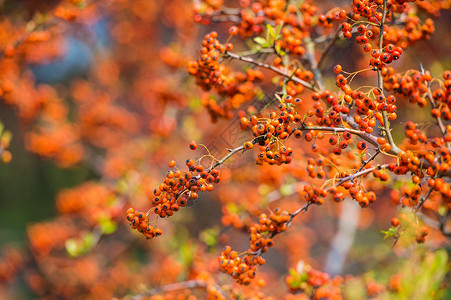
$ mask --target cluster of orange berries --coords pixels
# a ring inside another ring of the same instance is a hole
[[[407,186],[403,186],[401,190],[401,194],[402,196],[400,200],[400,201],[403,206],[407,206],[412,207],[417,206],[419,203],[420,197],[422,193],[422,190],[419,184],[417,184],[410,188]]]
[[[248,285],[250,284],[253,278],[255,278],[257,265],[262,265],[266,262],[264,258],[258,255],[248,254],[242,258],[239,255],[236,251],[232,251],[230,246],[226,246],[223,250],[221,254],[218,258],[220,265],[220,270],[224,273],[226,273],[236,279],[239,284]]]
[[[322,205],[324,203],[324,199],[327,195],[327,190],[319,187],[313,187],[312,185],[306,184],[308,185],[304,185],[303,190],[305,194],[304,197],[305,201],[313,203],[318,205]]]
[[[196,83],[206,91],[214,88],[218,94],[226,97],[226,100],[219,104],[215,99],[207,94],[203,97],[202,102],[203,106],[208,110],[213,121],[222,118],[230,119],[233,115],[231,110],[240,107],[243,103],[253,100],[258,89],[254,83],[263,80],[263,74],[260,70],[249,69],[244,72],[230,72],[221,62],[221,55],[227,54],[227,51],[233,50],[233,46],[231,43],[221,44],[217,39],[218,33],[214,31],[205,36],[202,44],[201,57],[195,61],[188,61],[188,70],[190,74],[196,77]],[[229,31],[234,34],[236,30],[236,26],[232,26]]]
[[[170,217],[182,207],[186,206],[189,202],[199,198],[199,192],[212,191],[214,187],[213,185],[221,181],[219,170],[213,166],[206,169],[199,163],[194,162],[192,159],[187,159],[185,163],[188,168],[188,171],[182,171],[177,168],[175,172],[171,170],[168,171],[165,178],[158,188],[154,189],[148,197],[154,207],[146,213],[130,208],[127,212],[127,218],[131,223],[132,228],[136,229],[144,234],[149,238],[161,235],[161,230],[149,226],[148,215],[151,211],[162,218]],[[196,150],[198,146],[195,141],[191,141],[188,147],[192,150]],[[176,162],[173,160],[168,163],[170,168],[176,168]]]
[[[233,49],[233,46],[230,42],[225,45],[221,44],[217,39],[217,32],[212,32],[204,36],[203,43],[202,41],[201,57],[195,61],[190,61],[188,65],[188,70],[190,74],[195,76],[198,84],[205,90],[209,90],[213,87],[217,86],[221,86],[225,84],[226,78],[222,73],[223,66],[221,66],[219,61],[221,53],[224,53]]]
[[[362,208],[367,207],[370,203],[374,203],[377,198],[375,192],[371,191],[364,191],[363,187],[359,186],[357,183],[352,180],[348,180],[341,184],[349,193],[353,200],[357,201]],[[375,170],[379,172],[373,172],[374,176],[384,181],[388,179],[388,174],[382,173],[378,170]],[[333,187],[329,189],[329,193],[334,194],[334,200],[337,201],[337,195],[338,190]],[[352,175],[343,171],[338,178],[345,178],[348,176]],[[381,175],[385,174],[385,176]]]
[[[291,74],[294,74],[297,78],[302,80],[306,82],[311,82],[313,78],[313,73],[309,70],[299,68],[295,69],[290,66],[284,66],[283,62],[280,56],[275,57],[273,62],[273,66],[280,69],[283,69],[287,68]],[[305,89],[304,85],[294,81],[290,81],[286,83],[284,80],[280,80],[279,84],[282,86],[286,84],[286,93],[291,96],[294,97],[299,94],[301,94]]]
[[[432,77],[429,71],[420,72],[415,70],[406,72],[405,74],[396,73],[393,68],[384,68],[382,72],[384,83],[384,88],[395,92],[408,98],[410,103],[415,103],[421,107],[425,107],[427,103],[426,97]],[[443,83],[442,87],[436,89],[431,94],[433,100],[436,101],[439,108],[434,108],[431,112],[435,118],[442,117],[446,120],[451,120],[451,114],[449,105],[451,104],[451,71],[447,70],[442,73]],[[440,105],[442,103],[445,105]]]
[[[276,208],[273,213],[269,215],[262,213],[259,217],[259,223],[250,226],[249,231],[251,236],[250,239],[250,247],[249,251],[264,253],[267,252],[268,248],[274,246],[273,242],[272,237],[281,232],[285,231],[287,227],[287,223],[290,221],[291,215],[287,211],[283,211],[279,208]]]
[[[402,152],[397,155],[401,158],[401,164],[407,166],[410,171],[421,178],[413,177],[412,179],[414,183],[418,183],[423,176],[420,167],[420,165],[424,163],[419,159],[424,159],[429,165],[426,170],[426,174],[431,177],[436,175],[438,173],[443,174],[449,171],[451,159],[450,152],[445,143],[451,142],[451,125],[447,125],[444,137],[436,137],[432,139],[427,138],[426,134],[417,129],[414,123],[410,121],[408,121],[405,126],[406,135],[409,139],[409,143],[416,146],[419,142],[425,145],[426,143],[430,144],[433,148],[426,148],[418,150],[415,154],[411,151]]]
[[[326,15],[322,14],[321,13],[318,17],[318,25],[321,26],[328,28],[332,28],[334,20],[339,22],[342,21],[346,18],[346,11],[344,10],[338,10],[338,9],[334,11],[329,11]]]
[[[382,50],[382,52],[376,49],[372,50],[372,57],[370,60],[370,65],[379,69],[380,70],[388,64],[395,60],[398,60],[403,52],[403,50],[401,47],[397,46],[396,47],[392,44],[387,44]]]
[[[297,272],[291,268],[290,273],[285,279],[287,285],[291,292],[296,292],[300,291],[305,292],[309,294],[313,293],[313,290],[322,286],[330,282],[331,279],[329,274],[313,269],[310,265],[303,264],[303,271]],[[315,299],[323,299],[321,298],[317,298],[315,294]],[[334,299],[336,298],[331,298],[327,297],[327,299]]]
[[[420,229],[416,230],[415,235],[415,239],[417,243],[421,244],[425,242],[426,237],[429,233],[429,228],[426,226],[422,226]]]
[[[141,233],[145,235],[147,239],[151,239],[151,238],[160,236],[162,233],[161,229],[153,227],[154,226],[149,225],[147,214],[138,210],[135,211],[133,208],[129,208],[126,213],[127,213],[127,219],[130,223],[130,226],[134,229],[138,230]]]
[[[421,24],[421,20],[416,16],[406,16],[403,23],[402,27],[398,26],[386,26],[386,29],[384,29],[387,33],[384,37],[384,44],[394,44],[404,49],[411,45],[420,40],[425,40],[429,39],[431,34],[435,31],[435,28],[433,20],[429,18],[425,20],[423,24]],[[419,1],[420,4],[423,1]]]
[[[3,124],[0,123],[0,155],[1,159],[4,163],[8,163],[10,162],[12,158],[12,154],[11,153],[8,149],[10,145],[11,138],[12,136],[10,131],[3,131]]]
[[[291,156],[293,152],[292,148],[280,145],[277,141],[286,139],[293,134],[298,138],[302,137],[302,131],[293,127],[291,124],[302,121],[302,117],[297,112],[295,107],[302,104],[302,100],[299,98],[294,99],[291,96],[287,95],[279,106],[280,113],[275,112],[271,112],[268,119],[259,120],[255,115],[249,118],[243,117],[240,120],[242,128],[251,128],[255,138],[253,142],[248,141],[243,144],[244,149],[248,150],[253,148],[253,144],[258,142],[260,149],[256,162],[260,165],[264,163],[281,165],[279,164],[289,164],[291,161]]]
[[[182,207],[186,206],[188,202],[198,198],[198,192],[212,191],[214,187],[213,184],[220,182],[219,170],[215,169],[210,170],[206,169],[200,164],[196,164],[192,159],[188,159],[185,164],[188,168],[188,171],[182,171],[178,170],[174,172],[170,170],[167,172],[166,177],[159,187],[153,191],[153,195],[150,200],[154,206],[153,211],[162,218],[171,216]],[[190,147],[193,151],[197,148],[197,144],[191,142]],[[170,167],[175,167],[175,161],[171,161],[169,164]]]
[[[226,246],[218,258],[221,271],[230,275],[237,280],[239,284],[249,285],[252,279],[255,278],[257,265],[263,265],[266,261],[261,255],[274,245],[272,238],[279,233],[284,232],[287,227],[287,223],[291,220],[291,216],[287,211],[283,211],[279,208],[277,208],[269,215],[262,213],[259,217],[259,222],[249,227],[250,237],[250,247],[243,259],[241,258],[236,251],[232,251],[230,246]]]
[[[395,120],[397,117],[396,111],[397,107],[395,103],[397,98],[393,95],[385,97],[378,88],[375,88],[367,95],[361,91],[353,91],[347,83],[347,80],[342,73],[342,68],[340,65],[336,65],[334,69],[335,73],[337,73],[336,79],[336,83],[342,90],[345,94],[344,99],[346,103],[350,104],[354,103],[356,108],[357,115],[354,117],[354,121],[358,124],[360,130],[364,131],[367,133],[372,133],[374,128],[379,120],[381,125],[384,125],[383,115],[382,112],[386,112],[388,115],[388,120]],[[337,117],[338,112],[345,114],[349,112],[349,107],[341,107],[335,104],[333,107],[336,113],[332,113],[332,115]],[[390,145],[386,144],[386,149],[382,149],[387,152],[390,151]],[[374,99],[369,95],[374,94]]]

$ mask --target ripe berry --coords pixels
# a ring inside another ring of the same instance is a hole
[[[197,148],[197,143],[195,141],[191,141],[189,145],[190,149],[192,150],[196,150]]]
[[[395,217],[393,219],[392,217],[391,224],[395,227],[397,227],[399,224],[399,219]]]
[[[234,34],[235,36],[238,32],[238,27],[236,26],[231,26],[229,29],[229,34],[233,36]]]
[[[365,142],[363,141],[359,141],[357,144],[357,148],[360,150],[362,150],[366,149],[367,146]]]

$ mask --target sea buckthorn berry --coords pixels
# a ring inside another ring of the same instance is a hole
[[[397,227],[399,224],[400,223],[398,218],[394,217],[393,219],[392,217],[391,224],[395,227]]]
[[[189,145],[190,149],[192,150],[196,150],[197,148],[197,143],[195,141],[191,141]]]
[[[243,145],[244,149],[248,150],[253,148],[253,143],[249,141],[245,142]]]
[[[357,147],[359,150],[363,150],[367,148],[367,146],[365,142],[364,141],[360,141],[357,143]]]
[[[366,29],[366,26],[363,24],[362,24],[358,26],[357,31],[362,34],[365,33]]]
[[[427,236],[429,233],[429,228],[426,226],[424,226],[420,228],[420,234],[423,236]]]

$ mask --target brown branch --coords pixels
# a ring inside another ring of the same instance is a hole
[[[384,130],[386,134],[387,138],[388,141],[391,146],[392,150],[396,152],[399,152],[400,150],[394,142],[390,129],[389,124],[388,116],[386,111],[382,111],[382,113],[384,124]],[[379,27],[380,29],[378,45],[379,47],[379,51],[382,51],[383,45],[383,35],[385,24],[387,12],[387,1],[389,0],[384,0],[383,3],[383,7],[382,18]],[[377,69],[378,88],[382,93],[384,88],[382,75],[380,69]]]
[[[291,73],[281,70],[275,67],[268,64],[257,61],[249,57],[245,57],[226,51],[224,55],[231,58],[253,64],[260,67],[268,69],[284,77],[288,78],[292,81],[302,85],[307,88],[313,91],[318,91],[318,89],[311,84],[295,76]]]
[[[318,64],[315,58],[315,45],[313,41],[309,37],[304,39],[304,41],[306,44],[306,56],[309,63],[314,76],[316,82],[320,91],[325,89],[323,82],[321,73],[318,67]]]
[[[433,190],[433,188],[430,188],[425,195],[421,198],[419,203],[416,209],[416,212],[418,212],[426,201],[430,195]]]
[[[340,31],[341,33],[341,29],[342,28],[338,27],[335,33],[327,45],[321,56],[321,57],[318,63],[318,68],[322,68],[321,67],[324,62],[326,57],[332,48],[339,36]]]
[[[428,82],[428,89],[426,95],[426,96],[431,104],[432,109],[437,108],[437,106],[432,96],[430,88],[430,82]],[[437,124],[443,137],[445,137],[446,133],[446,128],[440,116],[437,119]],[[450,142],[446,142],[447,147],[450,152],[451,152],[451,144]]]

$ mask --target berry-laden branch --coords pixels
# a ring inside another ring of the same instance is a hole
[[[263,80],[263,75],[252,71],[236,76],[221,64],[224,57],[237,60],[269,70],[284,77],[282,97],[275,96],[280,102],[278,112],[271,112],[268,118],[253,116],[240,118],[242,128],[251,130],[255,137],[239,147],[230,150],[226,156],[219,160],[213,159],[212,166],[205,170],[191,160],[187,161],[188,171],[174,174],[169,173],[163,185],[156,191],[152,202],[155,206],[154,212],[163,217],[169,216],[187,201],[197,198],[197,193],[213,189],[207,182],[218,176],[209,176],[221,165],[234,154],[258,147],[257,164],[281,165],[291,163],[293,150],[286,145],[286,140],[292,136],[312,142],[312,152],[319,152],[317,141],[328,135],[332,151],[321,153],[325,158],[308,159],[307,171],[310,178],[327,179],[321,187],[313,183],[304,185],[304,205],[292,213],[277,208],[269,214],[261,214],[257,223],[250,226],[250,248],[241,255],[227,246],[219,258],[221,270],[236,279],[238,283],[246,285],[254,278],[257,266],[266,263],[261,255],[274,245],[273,237],[285,231],[295,217],[304,212],[313,204],[321,205],[328,194],[334,201],[341,202],[348,194],[364,208],[376,200],[376,192],[366,189],[361,178],[371,174],[383,181],[388,181],[388,171],[398,176],[410,172],[419,178],[426,167],[431,178],[437,174],[433,168],[436,157],[432,161],[403,151],[394,143],[389,122],[397,118],[394,95],[385,96],[383,91],[389,91],[386,78],[390,72],[384,65],[398,59],[403,50],[400,46],[388,44],[384,47],[384,33],[388,30],[387,19],[394,16],[387,11],[387,0],[374,2],[370,1],[367,8],[359,0],[354,3],[354,25],[344,22],[341,29],[346,38],[352,37],[352,26],[358,25],[356,32],[363,35],[356,38],[366,52],[372,51],[369,39],[374,38],[373,30],[378,31],[377,48],[371,52],[370,68],[350,73],[343,71],[340,65],[335,66],[336,84],[343,93],[334,94],[326,89],[318,66],[332,46],[339,33],[333,36],[318,64],[315,58],[315,45],[312,38],[306,33],[295,35],[293,25],[282,26],[277,30],[282,32],[280,38],[273,27],[267,27],[268,34],[273,33],[271,42],[259,40],[267,49],[261,52],[277,54],[273,64],[258,61],[250,57],[232,53],[233,47],[231,43],[222,44],[217,40],[218,32],[212,32],[204,37],[200,58],[189,63],[189,72],[196,77],[197,83],[206,91],[214,88],[217,93],[232,98],[238,95],[244,83],[254,83],[253,79]],[[350,83],[358,73],[375,69],[377,73],[377,86],[352,89]],[[351,142],[353,137],[359,137],[357,148],[360,153],[360,162],[351,167],[352,159],[345,163],[338,162],[336,158],[342,154]],[[239,27],[231,26],[229,32],[233,36],[239,32],[243,36],[257,32],[260,24],[268,24],[259,18],[256,26],[244,28],[243,21]],[[314,108],[304,112],[303,100],[295,95],[300,94],[304,87],[310,90]],[[305,69],[304,65],[292,59],[293,54],[305,58],[311,70],[307,70],[307,81],[298,77],[298,69]],[[373,162],[381,154],[395,157],[396,163],[377,164]],[[259,2],[250,9],[257,15],[266,13]],[[210,111],[219,115],[217,107],[209,101],[206,106]],[[369,156],[365,141],[376,147],[375,152]],[[431,193],[431,188],[419,202],[418,210]],[[290,83],[298,83],[302,90],[288,89]],[[373,132],[377,124],[381,124],[382,134]],[[323,169],[326,160],[330,169],[327,174]],[[447,186],[437,179],[434,186]],[[303,47],[293,42],[296,38],[303,42]],[[328,22],[326,17],[318,18],[318,22]],[[447,132],[442,125],[441,129],[443,136]],[[294,68],[293,73],[288,72],[289,68]],[[417,188],[413,194],[419,195]],[[348,171],[341,171],[342,166]],[[421,179],[413,181],[418,184]],[[256,21],[249,18],[248,22]],[[362,15],[365,20],[359,20]]]

